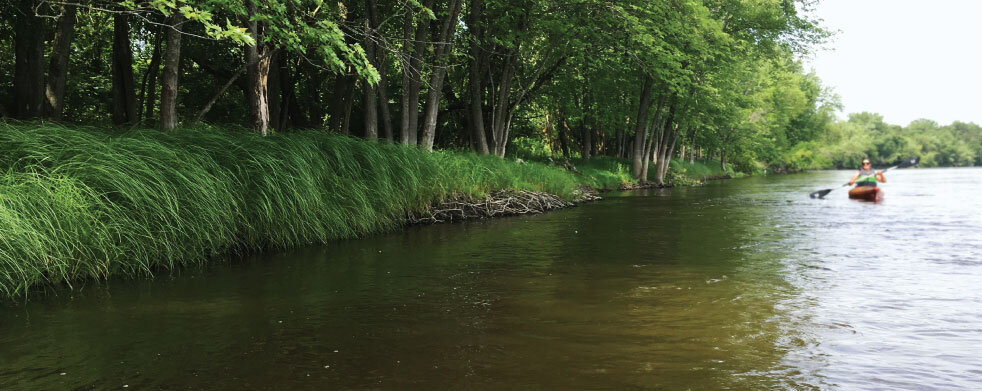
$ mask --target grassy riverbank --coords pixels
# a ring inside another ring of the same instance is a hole
[[[0,124],[0,293],[13,298],[40,284],[67,284],[84,279],[101,279],[112,275],[141,276],[231,252],[295,246],[367,235],[392,229],[401,225],[408,211],[422,211],[430,204],[457,195],[479,197],[496,189],[540,190],[569,199],[580,184],[598,185],[601,181],[577,176],[565,170],[536,163],[521,164],[488,156],[447,152],[425,153],[413,148],[362,141],[315,131],[302,131],[262,138],[240,129],[196,128],[167,133],[151,130],[120,132],[107,129],[28,124]]]
[[[581,176],[553,165],[446,151],[427,153],[404,146],[368,142],[318,131],[301,131],[261,138],[245,130],[202,127],[166,133],[153,130],[120,131],[98,128],[0,123],[0,294],[17,298],[33,287],[120,276],[139,277],[235,252],[289,247],[362,236],[390,230],[404,224],[407,212],[420,212],[441,201],[458,196],[479,198],[494,190],[509,189],[546,192],[571,200],[580,186],[613,190],[631,181],[626,160],[600,157],[578,165]]]

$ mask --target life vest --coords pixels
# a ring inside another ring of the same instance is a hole
[[[872,169],[867,171],[860,168],[859,173],[859,177],[856,183],[857,186],[868,186],[875,187],[877,186],[876,171]]]

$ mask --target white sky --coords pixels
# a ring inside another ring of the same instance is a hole
[[[886,123],[905,126],[915,119],[926,118],[945,125],[957,120],[982,124],[982,1],[976,0],[820,0],[812,14],[824,20],[823,25],[830,30],[840,30],[824,50],[818,50],[806,62],[806,69],[813,68],[825,86],[831,87],[841,98],[844,108],[839,117],[845,119],[847,113],[867,111],[882,114]]]

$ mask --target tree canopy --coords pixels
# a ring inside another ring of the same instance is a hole
[[[950,165],[979,164],[977,125],[913,123],[906,128],[887,126],[870,114],[859,114],[842,123],[835,120],[836,101],[815,75],[804,71],[799,58],[830,36],[809,14],[812,0],[532,0],[377,0],[326,2],[319,0],[100,0],[85,1],[11,0],[0,12],[0,34],[14,38],[0,43],[0,116],[77,123],[170,128],[200,121],[218,125],[240,125],[262,133],[312,128],[434,149],[467,149],[506,157],[515,138],[531,140],[556,157],[588,159],[599,154],[633,159],[635,177],[646,180],[649,163],[655,166],[655,181],[660,183],[670,158],[715,158],[744,170],[848,166],[863,154],[887,161],[905,153],[937,153],[924,161]]]

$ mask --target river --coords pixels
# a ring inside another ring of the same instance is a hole
[[[883,203],[848,201],[845,189],[837,189],[823,200],[808,199],[808,192],[846,182],[852,172],[832,171],[720,181],[697,187],[607,194],[606,200],[543,215],[410,228],[399,232],[321,246],[262,254],[145,280],[119,280],[82,286],[0,308],[0,390],[99,389],[490,389],[579,389],[602,390],[657,389],[982,390],[982,169],[909,169],[888,171]]]

